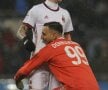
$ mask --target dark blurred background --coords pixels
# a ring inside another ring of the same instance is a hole
[[[62,1],[64,2],[60,3],[61,7],[65,8],[70,12],[73,24],[74,30],[72,33],[72,39],[75,41],[79,42],[84,49],[87,56],[90,64],[102,90],[108,90],[108,0],[64,0]],[[18,90],[16,89],[15,88],[14,82],[12,79],[14,75],[20,66],[29,58],[29,54],[24,48],[19,40],[16,35],[16,33],[20,25],[28,10],[34,5],[40,3],[45,0],[0,0],[0,90]],[[26,81],[24,81],[25,83],[26,85]],[[11,81],[11,85],[10,83]]]

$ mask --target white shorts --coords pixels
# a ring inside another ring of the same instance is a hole
[[[58,87],[59,85],[60,87],[60,84],[49,70],[42,67],[41,69],[41,67],[33,73],[31,77],[30,75],[29,85],[29,89],[32,90],[53,90],[53,89]]]

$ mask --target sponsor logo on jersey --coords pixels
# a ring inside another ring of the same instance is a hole
[[[65,18],[66,17],[62,16],[62,22],[65,23]]]
[[[48,19],[48,18],[47,14],[44,18],[44,19]]]

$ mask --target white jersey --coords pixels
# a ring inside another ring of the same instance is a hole
[[[69,32],[73,30],[73,28],[70,16],[67,10],[64,9],[60,7],[59,6],[57,10],[51,10],[50,7],[49,9],[45,3],[44,3],[37,5],[33,6],[33,8],[29,10],[29,11],[23,22],[28,24],[31,25],[34,29],[33,33],[34,37],[33,36],[33,41],[36,45],[36,52],[38,52],[43,46],[44,48],[44,45],[41,39],[42,29],[42,27],[44,23],[54,21],[59,22],[63,25],[63,29],[64,31],[62,32]]]
[[[43,24],[49,22],[53,21],[60,22],[63,26],[63,33],[72,31],[73,29],[73,28],[70,15],[69,15],[68,11],[60,7],[57,8],[59,9],[54,10],[50,9],[45,3],[41,3],[43,4],[39,4],[32,7],[34,8],[31,8],[23,21],[23,23],[26,23],[32,26],[33,28],[33,42],[35,43],[36,47],[35,53],[37,53],[40,49],[44,47],[45,45],[42,41],[41,39],[42,29]],[[52,90],[52,88],[57,87],[58,83],[55,78],[54,79],[52,75],[49,76],[49,72],[46,71],[41,69],[40,67],[39,69],[35,71],[33,75],[31,76],[29,81],[33,83],[31,84],[29,83],[32,88],[32,89],[29,90],[46,90],[44,89],[48,84],[49,82],[50,84],[49,87],[50,85],[49,89],[45,89],[48,90]],[[50,78],[50,80],[46,79],[49,78]],[[44,77],[46,78],[43,78]],[[55,83],[52,83],[53,82]]]

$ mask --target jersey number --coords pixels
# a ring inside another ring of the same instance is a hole
[[[88,62],[86,57],[82,49],[78,46],[73,47],[69,46],[66,46],[65,49],[65,51],[68,57],[73,58],[78,58],[74,61],[72,61],[72,64],[76,65],[80,65],[82,63],[86,65],[88,65]]]

